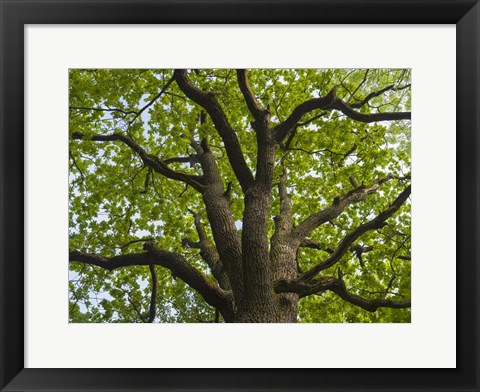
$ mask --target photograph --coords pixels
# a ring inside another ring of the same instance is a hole
[[[94,391],[359,392],[480,391],[479,358],[480,184],[480,0],[387,1],[329,0],[216,1],[50,0],[24,1],[0,0],[1,21],[0,104],[0,291],[0,391]]]
[[[411,323],[411,69],[69,69],[69,266],[68,289],[69,323]]]

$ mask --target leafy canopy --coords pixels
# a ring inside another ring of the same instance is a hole
[[[138,153],[124,143],[117,141],[101,142],[89,139],[96,135],[126,134],[147,152],[161,159],[174,171],[195,175],[203,174],[190,141],[206,138],[218,165],[224,184],[231,183],[231,208],[238,230],[242,231],[243,193],[227,158],[223,142],[210,119],[200,124],[201,108],[186,97],[172,78],[174,70],[138,69],[72,69],[69,74],[70,144],[69,205],[70,249],[99,254],[108,257],[142,251],[143,240],[152,241],[161,249],[182,254],[190,264],[203,273],[213,285],[217,282],[197,249],[181,243],[186,238],[198,239],[192,211],[199,213],[209,239],[213,242],[201,194],[184,182],[168,178],[145,165]],[[295,130],[285,138],[276,156],[276,184],[284,168],[288,169],[287,189],[292,199],[294,226],[313,213],[332,204],[334,198],[352,189],[352,181],[367,185],[388,175],[404,178],[410,174],[410,121],[358,122],[336,110],[318,110],[304,115]],[[410,111],[410,71],[393,69],[262,69],[248,71],[249,81],[260,105],[270,110],[272,126],[284,121],[299,104],[312,98],[324,96],[336,86],[336,95],[349,104],[359,103],[371,93],[393,86],[357,109],[361,113]],[[373,248],[360,256],[352,249],[345,253],[340,263],[323,272],[327,275],[336,275],[340,266],[344,281],[351,292],[365,298],[410,299],[410,203],[406,202],[382,229],[367,231],[356,241],[357,245]],[[152,289],[152,276],[148,266],[130,266],[109,271],[93,265],[71,262],[70,267],[70,322],[141,322],[149,311]],[[403,181],[388,181],[376,192],[360,203],[351,205],[337,218],[315,229],[309,238],[317,244],[317,248],[300,247],[298,254],[299,267],[305,271],[329,256],[329,249],[334,249],[348,232],[386,209],[405,187]],[[257,150],[255,135],[250,124],[253,120],[240,90],[234,70],[220,69],[189,70],[189,77],[195,86],[205,91],[213,91],[237,135],[248,166],[255,173]],[[200,295],[166,269],[156,266],[157,285],[155,322],[210,322],[215,319],[215,309],[207,304]],[[372,313],[346,302],[330,291],[302,298],[299,304],[299,322],[410,322],[410,310],[381,308]],[[274,216],[279,212],[279,194],[273,188],[269,238],[274,233]],[[83,134],[83,139],[75,139],[74,134]]]

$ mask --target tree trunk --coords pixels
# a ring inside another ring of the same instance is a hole
[[[271,196],[268,189],[261,185],[256,184],[247,191],[245,197],[245,206],[242,236],[243,279],[244,295],[238,307],[237,322],[280,322],[281,318],[270,270],[267,228],[268,228],[268,213]]]
[[[242,301],[236,313],[235,322],[244,322],[251,323],[255,322],[270,323],[293,323],[297,322],[299,295],[294,293],[284,293],[278,294],[274,293],[272,285],[267,285],[259,286],[259,282],[256,279],[250,282],[244,282],[245,286],[250,288],[245,291]],[[272,240],[272,250],[270,254],[269,260],[265,260],[270,266],[270,282],[285,279],[295,279],[297,275],[296,251],[293,247],[283,244],[278,243],[274,237]]]

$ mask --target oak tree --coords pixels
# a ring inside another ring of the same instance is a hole
[[[410,102],[411,96],[410,69],[197,69],[187,70],[129,69],[71,69],[69,76],[69,198],[69,270],[69,317],[72,322],[408,322],[410,318]]]

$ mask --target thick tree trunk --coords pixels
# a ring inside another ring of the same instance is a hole
[[[245,208],[243,224],[242,241],[243,275],[244,294],[241,302],[238,307],[237,322],[281,322],[281,316],[273,286],[273,281],[269,264],[268,233],[268,213],[271,197],[267,189],[261,185],[256,184],[249,189],[245,196]]]
[[[244,322],[251,323],[255,322],[270,323],[293,323],[297,322],[299,295],[294,293],[284,293],[278,294],[274,293],[272,285],[266,284],[261,284],[259,279],[254,279],[244,283],[246,288],[242,302],[239,307],[235,318],[235,322]],[[292,247],[285,244],[280,244],[275,237],[272,240],[272,251],[269,258],[264,260],[261,264],[268,264],[270,267],[269,279],[271,281],[295,279],[297,275],[296,250]]]

